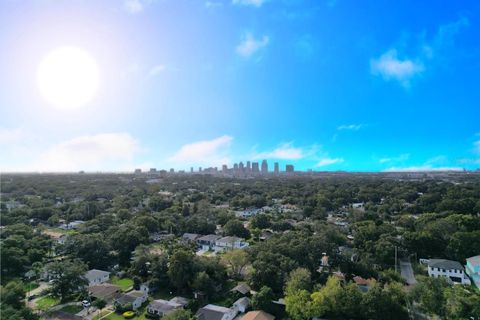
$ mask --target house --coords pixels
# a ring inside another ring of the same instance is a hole
[[[238,293],[245,296],[246,295],[250,294],[251,288],[245,283],[240,283],[232,289],[231,288],[230,292],[237,293]]]
[[[323,255],[321,259],[320,267],[317,270],[317,272],[322,273],[320,272],[327,271],[329,267],[329,256],[327,256],[324,252]]]
[[[248,208],[248,209],[241,211],[236,211],[235,214],[236,217],[246,218],[257,215],[261,210],[257,208]]]
[[[245,314],[241,319],[242,320],[274,320],[275,318],[274,316],[266,312],[261,310],[256,310],[258,311],[251,311]]]
[[[93,269],[88,271],[85,275],[85,277],[88,281],[89,282],[89,286],[100,284],[108,281],[109,279],[110,274],[109,272],[96,269]]]
[[[233,320],[238,313],[238,311],[234,309],[215,305],[209,304],[199,309],[195,315],[198,320]]]
[[[242,249],[248,247],[249,244],[242,238],[237,237],[233,236],[227,236],[229,237],[224,237],[216,240],[215,243],[215,251],[218,252],[236,249]]]
[[[459,284],[471,284],[470,280],[466,274],[465,274],[463,266],[459,262],[450,260],[440,259],[430,259],[427,261],[428,269],[428,275],[431,277],[446,277],[454,283]]]
[[[472,280],[477,288],[480,289],[480,255],[476,255],[478,256],[471,257],[466,259],[467,263],[466,266],[465,271]]]
[[[264,241],[268,240],[273,236],[273,232],[269,230],[263,230],[260,235],[259,239],[260,241]]]
[[[170,298],[170,302],[173,302],[179,304],[184,308],[189,304],[189,299],[183,297],[177,296],[171,299]]]
[[[67,237],[66,235],[60,232],[57,232],[49,230],[46,230],[42,232],[42,233],[48,236],[58,244],[62,244],[61,245],[65,244]]]
[[[83,224],[86,222],[84,221],[78,220],[67,223],[64,223],[59,226],[60,229],[68,230],[77,229]]]
[[[160,232],[154,232],[149,235],[150,240],[153,242],[157,242],[165,240],[167,240],[175,238],[175,235],[170,233]]]
[[[184,233],[182,236],[182,240],[187,242],[189,241],[194,242],[202,235],[191,233]]]
[[[120,307],[122,309],[128,309],[131,307],[132,310],[137,310],[146,300],[147,302],[148,295],[144,292],[135,290],[121,295],[114,300],[114,304],[116,307]]]
[[[376,283],[376,280],[372,278],[367,279],[363,279],[365,278],[359,276],[355,276],[354,278],[353,276],[353,280],[357,285],[361,291],[366,292]]]
[[[148,314],[153,315],[157,315],[161,317],[162,317],[178,309],[182,308],[182,305],[174,302],[161,299],[157,299],[159,300],[154,300],[147,306],[147,310]]]
[[[250,299],[246,297],[241,297],[243,298],[240,298],[234,302],[232,308],[236,310],[241,313],[245,313],[248,308],[250,307]]]
[[[88,290],[88,294],[93,298],[105,301],[109,303],[110,302],[117,298],[121,295],[121,288],[115,285],[104,283],[105,284],[94,285],[89,287]]]
[[[221,236],[213,234],[209,234],[211,235],[207,235],[197,238],[196,242],[202,249],[206,251],[211,250],[215,247],[216,240],[220,239],[222,237]]]

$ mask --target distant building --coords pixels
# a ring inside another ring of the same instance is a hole
[[[140,174],[142,171],[142,170],[138,168],[134,170],[135,175],[136,174]]]
[[[150,173],[156,173],[157,172],[156,168],[150,168]]]
[[[467,262],[465,271],[470,277],[474,283],[477,288],[480,289],[480,255],[476,255],[478,256],[471,257],[466,259]]]
[[[192,166],[190,169],[191,174],[192,173],[194,172],[194,168]]]
[[[274,164],[274,172],[275,174],[279,174],[279,164],[280,163],[276,162]]]
[[[227,173],[228,169],[228,166],[224,164],[223,166],[222,164],[222,171],[223,173]]]
[[[171,168],[170,171],[170,173],[174,173],[175,172],[174,168]]]
[[[268,172],[268,165],[267,160],[263,160],[261,166],[261,173],[263,174],[267,174]]]
[[[233,320],[238,313],[238,310],[232,308],[228,308],[211,304],[209,304],[199,309],[195,315],[198,320]]]
[[[245,239],[233,236],[228,236],[216,240],[214,250],[217,252],[226,251],[236,249],[242,249],[248,247],[249,244],[245,241]]]
[[[450,260],[440,259],[431,259],[427,261],[428,269],[428,276],[437,278],[440,277],[445,277],[449,279],[454,283],[461,284],[471,284],[470,279],[466,275],[463,267],[459,262]]]
[[[252,173],[256,174],[260,172],[259,169],[259,163],[257,162],[252,162]]]
[[[249,161],[247,161],[246,166],[246,170],[248,173],[251,172],[252,168],[251,170],[251,162]]]
[[[293,173],[294,171],[294,166],[289,164],[287,165],[286,166],[286,172],[289,173]]]
[[[239,170],[242,172],[244,172],[245,168],[243,162],[240,162],[239,165]]]

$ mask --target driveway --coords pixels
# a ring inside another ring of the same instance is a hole
[[[401,271],[401,275],[406,281],[408,285],[412,285],[416,284],[416,281],[411,263],[410,262],[409,258],[403,258],[399,260],[399,262]]]

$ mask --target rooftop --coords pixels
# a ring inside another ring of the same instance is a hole
[[[442,259],[430,259],[428,262],[428,266],[434,268],[439,268],[449,270],[455,269],[458,270],[463,270],[463,266],[457,261],[448,260]]]

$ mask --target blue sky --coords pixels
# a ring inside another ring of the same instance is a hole
[[[3,151],[0,160],[1,171],[131,170],[136,167],[188,169],[192,166],[212,166],[265,158],[271,162],[292,163],[299,169],[364,171],[480,168],[480,2],[474,1],[397,1],[295,0],[191,0],[61,1],[41,0],[21,1],[7,0],[0,3],[0,145]],[[61,46],[76,46],[86,51],[97,61],[101,84],[95,96],[88,104],[74,110],[60,110],[53,107],[39,94],[36,73],[43,56]]]

